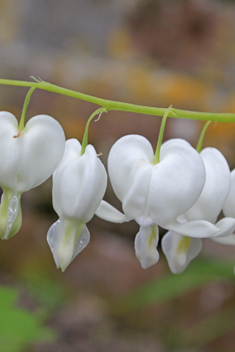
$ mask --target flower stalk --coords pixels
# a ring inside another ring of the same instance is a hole
[[[169,106],[167,110],[165,112],[162,121],[159,133],[159,135],[156,150],[153,162],[154,165],[160,162],[160,151],[162,143],[164,131],[167,118],[170,112],[171,112],[172,106]]]
[[[20,122],[18,128],[18,130],[23,131],[25,126],[25,118],[29,102],[30,102],[31,96],[33,92],[36,88],[34,87],[32,87],[28,92],[25,99],[22,111]]]
[[[32,87],[68,96],[82,100],[99,105],[99,106],[104,107],[106,111],[116,110],[150,115],[163,116],[167,109],[165,108],[152,107],[132,104],[121,102],[103,99],[75,91],[64,88],[42,81],[38,81],[34,82],[3,79],[0,79],[0,84],[7,85],[26,87]],[[224,122],[235,122],[235,113],[221,113],[199,112],[183,110],[179,109],[171,108],[168,117],[178,118],[193,119],[198,120]]]

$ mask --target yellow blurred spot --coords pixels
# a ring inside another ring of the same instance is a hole
[[[131,55],[132,51],[131,46],[131,41],[128,32],[123,29],[113,31],[110,35],[109,50],[109,54],[114,57],[119,58],[125,58]]]

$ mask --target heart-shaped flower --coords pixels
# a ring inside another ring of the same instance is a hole
[[[154,165],[154,153],[151,145],[147,139],[138,135],[131,135],[120,138],[113,146],[108,157],[108,167],[110,179],[115,193],[122,203],[124,213],[123,215],[115,209],[103,201],[95,214],[106,220],[120,222],[134,219],[141,226],[135,242],[135,246],[137,257],[142,258],[141,265],[145,268],[156,263],[158,256],[156,252],[157,236],[152,236],[154,226],[159,225],[170,230],[179,230],[186,235],[193,237],[207,237],[213,235],[219,231],[215,226],[202,220],[196,221],[189,221],[186,225],[178,221],[178,217],[192,207],[199,197],[204,186],[205,180],[205,168],[202,160],[198,152],[185,141],[180,139],[173,139],[163,144],[160,153],[160,162]],[[149,245],[147,246],[141,245],[146,241]],[[159,232],[155,230],[156,235]],[[153,258],[152,262],[149,258]]]
[[[206,174],[206,181],[202,192],[200,196],[193,206],[187,211],[181,215],[179,221],[186,226],[188,222],[195,222],[203,220],[211,224],[214,224],[219,230],[216,235],[210,238],[213,240],[226,243],[228,240],[228,236],[235,230],[235,219],[230,216],[222,219],[216,223],[217,218],[221,211],[230,189],[230,180],[231,180],[229,167],[227,162],[223,155],[216,148],[205,148],[200,154],[205,166]],[[179,230],[180,231],[170,231],[163,237],[162,244],[162,249],[166,256],[170,268],[173,273],[181,273],[187,267],[191,260],[195,258],[198,255],[202,248],[202,241],[198,238],[191,238],[187,236]]]
[[[21,213],[20,198],[22,193],[41,184],[52,175],[61,160],[63,156],[65,145],[65,138],[63,130],[59,123],[51,117],[46,115],[39,115],[30,119],[23,130],[18,130],[18,122],[14,115],[8,112],[0,112],[0,123],[1,127],[0,132],[0,184],[3,190],[0,208],[0,237],[4,239],[8,239],[18,232],[21,226],[22,218]]]
[[[83,155],[81,155],[81,145],[76,139],[71,139],[66,142],[64,157],[53,175],[53,206],[59,217],[58,221],[52,225],[48,232],[47,239],[53,255],[56,265],[64,271],[75,257],[89,242],[90,234],[85,224],[90,221],[98,207],[104,195],[107,184],[107,175],[103,165],[97,156],[95,149],[91,144],[87,146]]]

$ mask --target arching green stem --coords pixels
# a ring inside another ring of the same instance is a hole
[[[212,121],[208,121],[205,125],[201,133],[197,146],[196,150],[197,150],[199,154],[201,151],[202,145],[206,131],[208,127]]]
[[[36,88],[37,87],[32,87],[28,92],[25,99],[22,112],[21,119],[19,124],[18,129],[22,131],[24,129],[25,125],[25,118],[28,105],[30,101],[31,96],[33,92]]]
[[[104,108],[100,108],[98,109],[94,112],[92,114],[89,118],[86,124],[85,130],[84,132],[82,144],[81,154],[82,156],[85,152],[85,149],[88,143],[88,135],[89,125],[91,121],[95,116],[99,114],[98,120],[99,119],[102,113],[106,111],[106,109]]]
[[[157,145],[155,153],[155,156],[153,162],[154,165],[160,162],[160,151],[162,143],[163,136],[166,122],[166,120],[170,112],[171,112],[172,106],[170,106],[165,112],[163,117],[160,129],[159,134]]]
[[[46,82],[40,81],[32,82],[12,80],[0,79],[0,84],[25,87],[33,87],[44,90],[76,98],[93,103],[106,108],[106,111],[114,110],[153,115],[163,116],[167,109],[154,107],[144,106],[109,100],[99,98],[78,92],[57,86]],[[209,121],[207,120],[222,122],[235,122],[235,113],[220,113],[200,112],[190,111],[172,108],[168,116],[175,118],[180,118],[200,120]]]

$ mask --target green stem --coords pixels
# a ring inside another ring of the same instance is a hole
[[[114,110],[153,115],[163,116],[167,108],[162,108],[152,107],[137,105],[126,103],[108,100],[95,97],[71,90],[67,89],[45,82],[38,81],[36,82],[32,82],[12,80],[0,79],[0,84],[10,85],[15,86],[30,87],[34,87],[40,89],[52,92],[65,95],[76,98],[96,104],[106,108],[106,111]],[[222,122],[235,122],[235,113],[220,113],[200,112],[190,111],[172,108],[170,114],[169,112],[169,117],[202,120],[209,121],[207,120]]]
[[[205,125],[201,133],[197,146],[196,150],[197,150],[199,154],[201,151],[202,145],[206,131],[208,127],[212,121],[208,121]]]
[[[25,126],[25,119],[26,113],[31,96],[33,92],[36,88],[37,87],[32,87],[28,92],[25,99],[22,112],[21,118],[18,129],[21,130],[23,130]]]
[[[166,122],[167,116],[168,118],[170,111],[171,113],[172,107],[173,106],[169,106],[166,110],[163,117],[160,129],[159,134],[157,145],[155,153],[155,156],[153,162],[154,165],[160,162],[160,151],[162,143],[163,136]]]
[[[85,149],[88,143],[88,135],[89,125],[91,121],[95,116],[99,114],[98,120],[99,119],[101,114],[107,110],[104,108],[100,108],[96,110],[89,118],[86,124],[86,127],[84,132],[82,144],[81,154],[82,156],[85,152]]]

